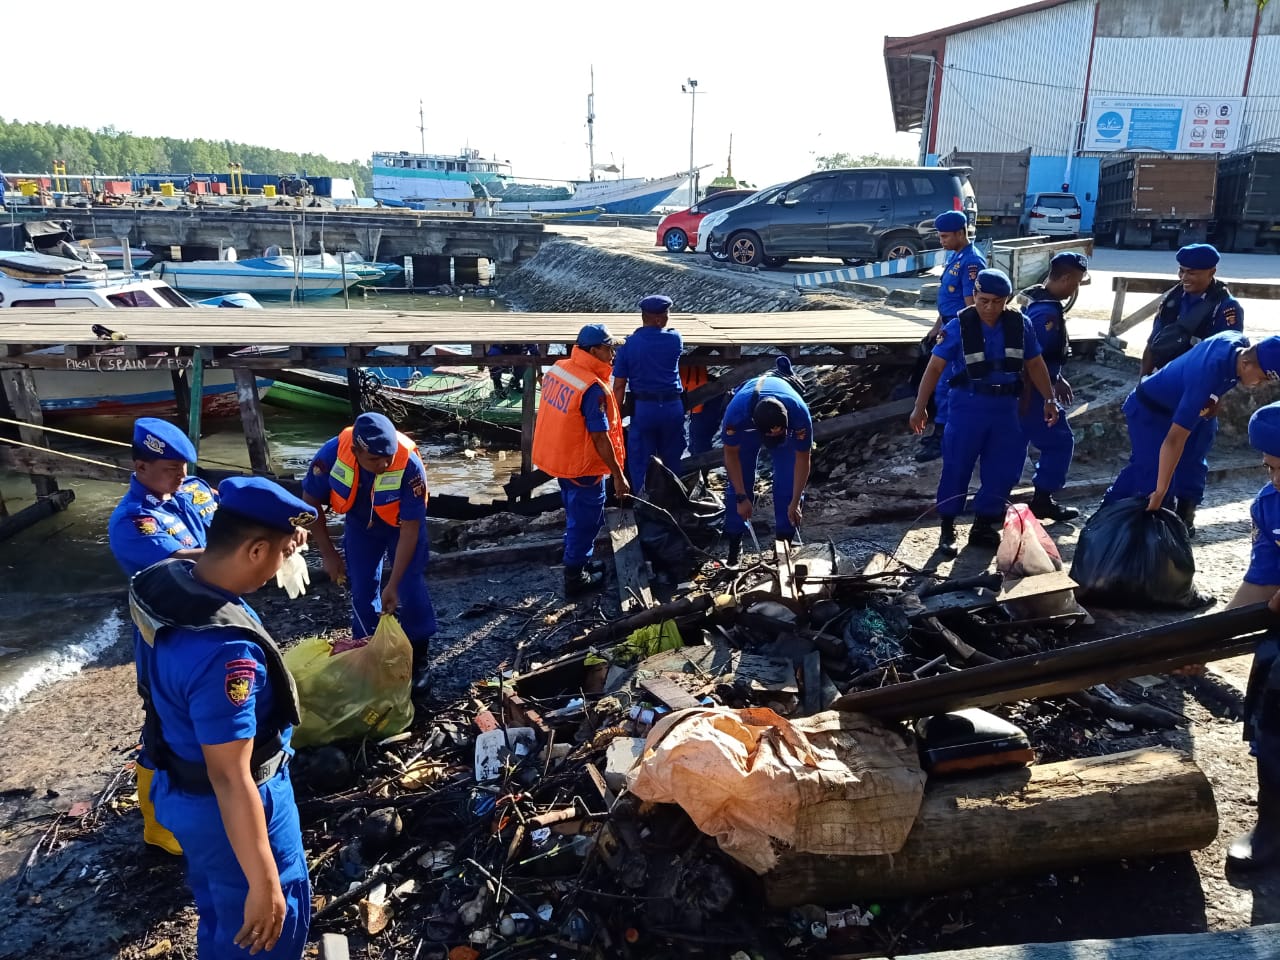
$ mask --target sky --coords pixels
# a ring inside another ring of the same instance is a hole
[[[917,157],[918,137],[894,132],[882,54],[884,37],[916,34],[1021,5],[1007,0],[876,2],[865,0],[812,0],[792,8],[774,3],[668,5],[499,0],[477,3],[388,2],[369,5],[316,0],[288,13],[240,0],[198,6],[180,1],[145,27],[107,38],[97,29],[59,31],[55,55],[46,44],[14,42],[6,46],[6,69],[11,77],[41,77],[0,106],[4,118],[114,128],[142,135],[229,140],[367,162],[373,150],[420,150],[419,99],[424,105],[427,152],[451,153],[467,145],[512,164],[517,177],[533,179],[583,179],[587,173],[586,104],[594,66],[596,161],[624,165],[628,176],[657,177],[689,169],[690,97],[680,91],[690,77],[698,81],[693,153],[704,183],[723,172],[731,136],[735,177],[760,186],[797,177],[813,169],[814,156],[843,151]],[[68,23],[92,23],[104,16],[101,3],[63,0],[58,17]]]

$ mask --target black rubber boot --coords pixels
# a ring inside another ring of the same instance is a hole
[[[424,696],[430,692],[431,680],[429,662],[429,646],[427,642],[412,645],[412,690],[414,696]]]
[[[923,463],[939,459],[942,455],[942,440],[941,433],[936,431],[932,435],[922,438],[919,449],[915,456],[915,461]]]
[[[1175,505],[1175,512],[1182,520],[1187,529],[1189,538],[1194,538],[1196,530],[1195,525],[1195,520],[1197,505],[1193,502],[1186,498],[1176,498]]]
[[[968,540],[969,545],[974,547],[997,548],[1000,543],[1003,518],[977,516],[971,528]]]
[[[955,519],[951,517],[942,517],[938,550],[944,557],[953,558],[957,556],[958,550],[955,528]]]
[[[1260,764],[1258,771],[1258,785],[1257,822],[1253,829],[1235,839],[1228,849],[1226,863],[1228,869],[1239,871],[1257,870],[1280,863],[1280,783],[1265,777]]]
[[[728,537],[728,549],[725,562],[725,568],[729,570],[737,570],[740,566],[742,537]]]
[[[1059,503],[1050,491],[1037,490],[1030,504],[1030,509],[1037,518],[1043,521],[1060,522],[1076,519],[1079,515],[1079,510]]]
[[[564,576],[564,586],[566,597],[572,598],[600,587],[603,581],[603,572],[589,572],[582,567],[570,567],[566,566]]]

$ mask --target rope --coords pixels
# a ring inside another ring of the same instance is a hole
[[[105,462],[39,445],[27,443],[0,436],[0,442],[6,443],[47,453],[79,461],[100,467],[119,470],[126,472],[132,472],[129,468],[116,464]]]

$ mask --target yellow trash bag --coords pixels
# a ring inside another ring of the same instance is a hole
[[[293,730],[292,745],[299,747],[315,746],[341,740],[391,736],[408,728],[415,716],[411,699],[412,647],[396,617],[383,614],[375,632],[366,644],[334,653],[332,642],[324,638],[308,638],[285,653],[284,660],[296,682],[301,710],[301,724]]]

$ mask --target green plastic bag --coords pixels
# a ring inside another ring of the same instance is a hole
[[[375,633],[365,645],[333,653],[332,643],[324,638],[307,638],[284,654],[285,663],[296,681],[301,709],[301,724],[293,730],[292,744],[297,747],[315,746],[342,740],[392,736],[408,728],[415,716],[411,696],[412,654],[411,644],[395,616],[381,616]]]

